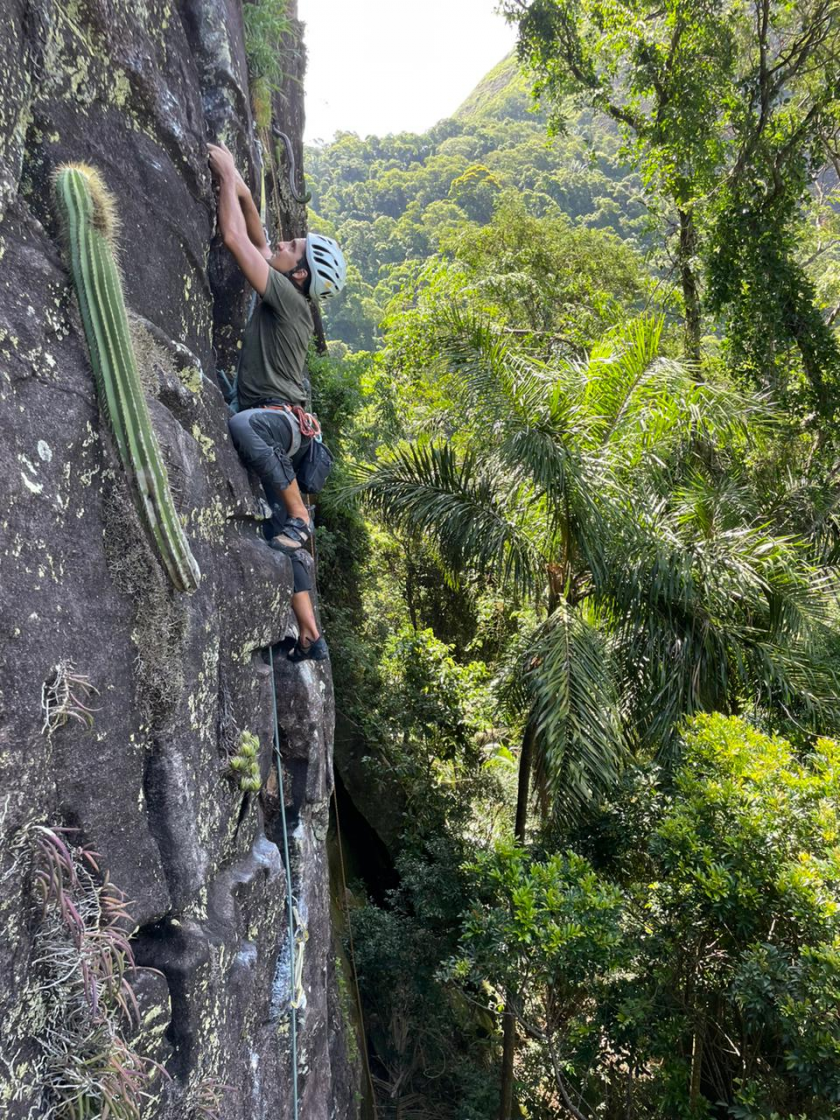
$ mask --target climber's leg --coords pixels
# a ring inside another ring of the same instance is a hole
[[[315,615],[311,595],[312,587],[309,566],[310,560],[299,553],[291,556],[294,579],[294,592],[291,603],[298,625],[299,635],[295,646],[288,656],[292,661],[313,660],[323,660],[329,655],[326,643],[320,632]]]
[[[282,502],[287,518],[302,521],[305,527],[309,525],[308,512],[303,502],[295,476],[295,471],[289,452],[292,441],[291,429],[287,421],[280,412],[267,409],[251,409],[236,414],[228,420],[232,440],[243,462],[258,475],[268,494],[276,494],[273,508],[278,499]]]
[[[292,596],[291,605],[297,619],[299,630],[298,643],[305,647],[319,639],[320,634],[312,605],[311,595],[307,592],[300,592]]]

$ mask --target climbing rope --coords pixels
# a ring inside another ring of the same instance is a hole
[[[296,960],[297,941],[302,924],[295,929],[297,913],[294,903],[285,804],[284,784],[277,713],[277,701],[274,671],[273,648],[269,645],[269,660],[271,675],[274,739],[274,749],[278,775],[278,783],[283,841],[283,854],[286,872],[288,925],[290,953],[290,985],[292,989],[289,1004],[291,1024],[291,1043],[293,1110],[294,1120],[299,1120],[298,1063],[297,1058],[297,1011],[301,1001],[295,986],[298,979]],[[302,953],[301,955],[301,980],[302,982]],[[300,994],[303,990],[301,981]]]

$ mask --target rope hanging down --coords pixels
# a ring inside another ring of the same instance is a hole
[[[298,1064],[297,1059],[297,1011],[300,1001],[296,987],[298,979],[296,962],[297,934],[295,929],[296,909],[294,903],[285,804],[284,784],[277,714],[277,701],[274,671],[273,648],[269,645],[269,661],[271,672],[274,742],[274,750],[278,776],[278,786],[282,824],[283,846],[283,855],[286,872],[288,931],[290,951],[290,981],[291,991],[289,1004],[291,1024],[291,1043],[293,1110],[294,1120],[299,1120]],[[300,988],[302,993],[302,982]]]

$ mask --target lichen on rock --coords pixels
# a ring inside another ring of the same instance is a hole
[[[44,1005],[31,995],[35,921],[21,844],[35,825],[70,826],[132,901],[131,945],[144,971],[135,986],[141,1020],[125,1043],[166,1067],[143,1111],[144,1120],[182,1120],[214,1108],[223,1120],[291,1116],[291,1057],[284,1022],[267,1027],[277,966],[287,945],[288,929],[273,755],[272,687],[263,649],[286,636],[292,583],[289,561],[267,547],[259,532],[260,502],[227,437],[227,410],[215,380],[217,359],[230,368],[248,308],[248,291],[214,236],[215,208],[205,157],[206,140],[226,135],[254,181],[257,167],[239,6],[224,0],[192,0],[175,8],[166,0],[9,0],[0,39],[6,94],[0,106],[0,404],[6,437],[0,450],[1,624],[5,645],[0,670],[0,1112],[10,1120],[37,1120],[47,1107],[34,1072],[43,1050]],[[69,159],[103,168],[121,214],[120,264],[145,399],[177,510],[202,573],[201,585],[189,599],[172,588],[144,532],[99,403],[50,199],[51,172]],[[336,999],[323,834],[331,785],[332,701],[326,668],[304,670],[278,659],[275,665],[283,765],[289,768],[292,886],[309,933],[301,982],[308,1003],[300,1018],[302,1117],[343,1120],[356,1113],[350,1085],[359,1074],[346,1063],[342,1017],[328,1014]],[[43,734],[42,690],[60,663],[90,682],[94,724],[71,717]],[[261,789],[244,791],[224,775],[242,728],[256,736]],[[284,129],[300,142],[300,86],[290,83]]]

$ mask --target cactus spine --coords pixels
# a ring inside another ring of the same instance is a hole
[[[136,505],[154,541],[171,582],[179,591],[195,591],[201,577],[173,502],[167,476],[139,377],[127,317],[120,275],[112,246],[116,222],[113,201],[97,171],[83,164],[67,164],[58,169],[54,182],[55,197],[67,244],[72,277],[78,300],[100,400],[111,424],[121,461],[132,482]]]

